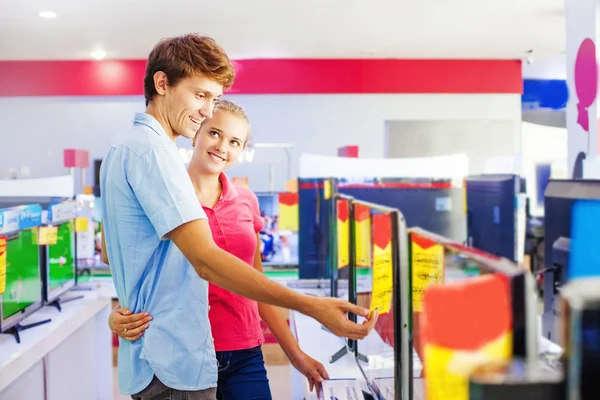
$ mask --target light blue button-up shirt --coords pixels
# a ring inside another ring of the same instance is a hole
[[[113,279],[121,306],[130,308],[133,313],[147,312],[154,318],[140,340],[132,342],[120,339],[119,358],[119,389],[124,394],[135,394],[147,387],[155,374],[166,386],[181,390],[200,390],[217,386],[217,365],[208,317],[208,283],[198,277],[194,269],[172,241],[164,238],[170,231],[189,221],[206,218],[177,149],[157,120],[148,114],[136,114],[132,127],[112,140],[110,149],[102,164],[100,177],[101,183],[102,210],[106,247]]]

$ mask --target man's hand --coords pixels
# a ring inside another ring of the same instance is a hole
[[[359,340],[365,338],[371,331],[377,322],[378,316],[377,310],[369,316],[369,310],[340,299],[332,298],[314,297],[306,313],[308,315],[314,318],[333,333],[338,336],[350,339]],[[354,323],[347,318],[347,313],[352,313],[358,316],[362,316],[368,319],[361,324]]]

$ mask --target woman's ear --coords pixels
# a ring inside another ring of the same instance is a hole
[[[196,147],[195,146],[197,140],[198,134],[199,136],[199,131],[197,131],[197,132],[193,139],[192,140],[192,147]]]

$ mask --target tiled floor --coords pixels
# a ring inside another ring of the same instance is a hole
[[[273,400],[289,400],[291,396],[291,392],[290,375],[291,371],[289,366],[267,366],[267,372],[270,384]],[[115,367],[113,375],[114,379],[114,391],[113,400],[130,400],[131,397],[122,395],[118,392],[117,383],[117,371]]]

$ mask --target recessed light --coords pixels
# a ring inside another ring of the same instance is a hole
[[[97,60],[100,60],[106,57],[106,52],[102,50],[98,49],[93,51],[92,50],[91,57]]]
[[[43,11],[38,14],[41,18],[50,19],[52,19],[57,17],[57,15],[55,12],[51,11]]]

